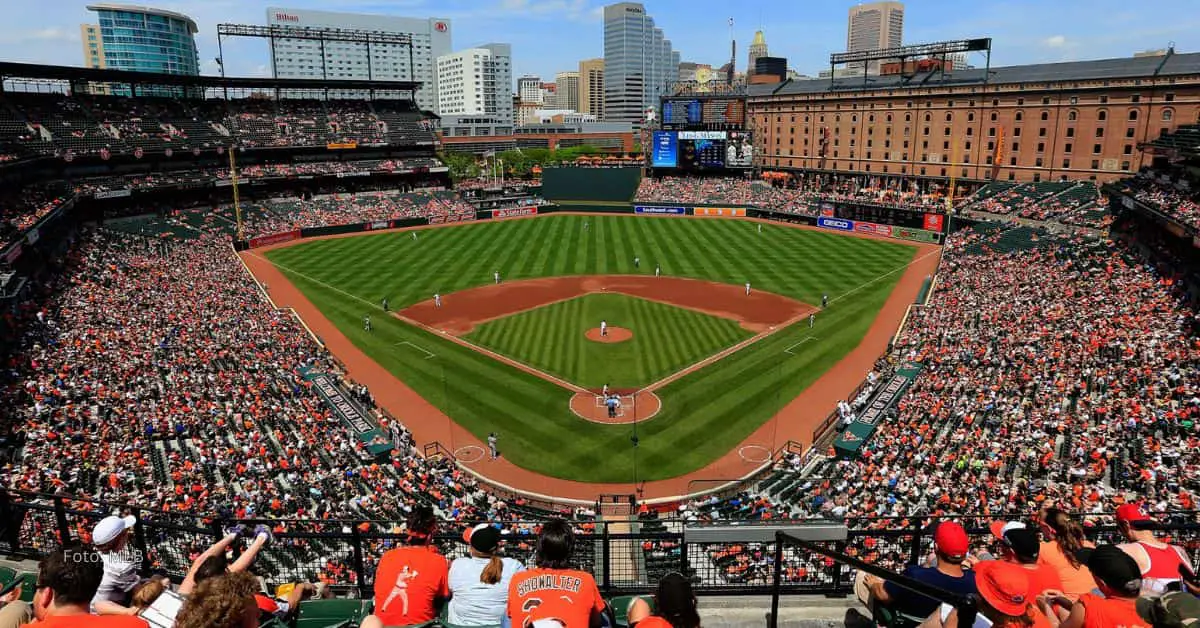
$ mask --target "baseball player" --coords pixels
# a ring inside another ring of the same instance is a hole
[[[655,269],[655,276],[658,277],[661,275],[661,269],[660,265],[656,264]]]
[[[746,281],[745,286],[745,293],[747,296],[751,294],[751,283]]]
[[[381,302],[382,308],[385,312],[389,310],[389,300],[385,297],[384,297]]]
[[[607,323],[605,319],[600,322],[600,334],[602,337],[606,337],[608,332],[607,331]]]
[[[761,234],[762,232],[762,225],[760,222],[757,226],[757,230],[758,234]]]
[[[494,283],[498,285],[501,281],[501,276],[498,270],[494,272]]]
[[[440,308],[442,307],[442,302],[440,294],[436,293],[434,295],[434,299],[435,307]]]
[[[364,331],[370,332],[372,331],[372,327],[369,314],[363,317],[363,327]]]
[[[809,319],[809,325],[810,329],[813,328],[815,321],[815,313],[811,313]]]
[[[498,436],[493,432],[488,435],[487,439],[488,447],[490,451],[490,457],[493,461],[499,457],[497,444],[498,442]]]
[[[602,395],[606,398],[608,397],[609,393],[609,386],[606,382],[602,388]]]
[[[412,238],[414,241],[418,240],[418,235],[416,231],[412,231],[414,232],[411,232]]]
[[[826,308],[828,303],[828,296],[827,294],[823,294],[822,299],[822,308]]]
[[[585,232],[588,231],[589,227],[589,222],[585,220],[585,221],[583,224],[583,229]]]
[[[634,261],[635,269],[640,267],[640,257],[635,256]]]

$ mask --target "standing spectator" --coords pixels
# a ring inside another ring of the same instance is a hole
[[[469,528],[464,535],[464,539],[469,545],[469,555],[454,560],[449,569],[448,582],[452,597],[448,607],[448,622],[456,626],[496,626],[502,623],[506,608],[509,585],[514,575],[523,569],[520,563],[513,559],[499,556],[501,533],[496,527],[485,523]]]
[[[699,628],[701,623],[697,608],[697,601],[692,589],[690,581],[678,572],[671,572],[659,580],[654,596],[655,610],[651,611],[650,605],[640,598],[635,598],[631,604],[627,615],[629,627],[636,626],[640,628]]]
[[[1154,520],[1144,513],[1138,504],[1128,503],[1120,506],[1116,513],[1118,528],[1129,542],[1118,546],[1136,561],[1142,578],[1142,593],[1146,595],[1158,595],[1163,593],[1169,585],[1181,580],[1179,569],[1181,565],[1190,570],[1194,570],[1183,548],[1157,540],[1152,530],[1155,524]]]
[[[1048,591],[1038,598],[1039,605],[1050,621],[1051,625],[1063,628],[1095,628],[1112,627],[1135,628],[1151,628],[1150,624],[1138,615],[1136,603],[1142,584],[1139,568],[1134,559],[1116,546],[1106,545],[1093,549],[1085,549],[1080,552],[1102,595],[1087,592],[1073,602],[1064,596],[1061,591]]]
[[[377,626],[404,626],[425,623],[437,617],[436,603],[449,597],[447,562],[433,543],[437,525],[432,508],[426,505],[414,507],[406,521],[406,545],[386,552],[380,560],[375,576],[375,613],[362,621],[362,628]]]
[[[32,625],[43,628],[147,628],[148,624],[140,618],[119,615],[99,616],[89,614],[89,606],[99,588],[104,575],[101,557],[92,549],[79,544],[72,544],[50,552],[39,562],[37,583],[33,603],[33,612],[38,622]]]
[[[508,617],[514,626],[527,627],[539,620],[554,620],[567,628],[576,628],[594,625],[606,606],[591,573],[570,568],[575,539],[574,532],[566,519],[554,518],[543,524],[535,554],[536,568],[517,573],[510,583],[508,599]]]
[[[963,595],[976,593],[975,573],[962,568],[969,549],[969,539],[963,527],[955,522],[941,522],[934,533],[936,564],[932,567],[910,565],[903,571],[903,575],[923,583]],[[895,584],[867,575],[864,580],[874,602],[893,608],[896,612],[911,616],[926,617],[935,611],[939,605],[936,600],[910,592]]]
[[[1039,525],[1044,536],[1050,539],[1041,543],[1038,559],[1038,563],[1052,567],[1058,575],[1062,584],[1062,591],[1068,599],[1074,600],[1096,589],[1092,574],[1078,557],[1079,551],[1096,546],[1084,538],[1082,525],[1070,518],[1067,513],[1057,508],[1046,508],[1040,514]]]
[[[127,606],[130,592],[139,583],[138,568],[128,547],[129,538],[137,519],[132,516],[108,516],[103,519],[93,528],[92,539],[103,563],[103,577],[92,603],[93,608],[98,615],[136,615],[137,608]]]
[[[255,577],[244,572],[226,574],[206,580],[199,584],[180,610],[175,624],[175,628],[254,628],[259,625],[259,609],[256,603],[255,595],[259,587]]]

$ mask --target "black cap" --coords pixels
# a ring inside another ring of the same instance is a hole
[[[1027,528],[1015,528],[1005,533],[1003,539],[1006,545],[1010,547],[1019,560],[1029,563],[1036,562],[1040,552],[1040,546],[1037,532]]]
[[[1137,597],[1142,585],[1140,568],[1132,557],[1115,545],[1102,545],[1095,548],[1084,548],[1076,553],[1076,557],[1085,564],[1095,578],[1115,591],[1131,597]]]
[[[501,536],[501,532],[496,528],[492,526],[477,528],[470,534],[470,543],[473,549],[482,553],[490,554],[495,552],[498,548]]]

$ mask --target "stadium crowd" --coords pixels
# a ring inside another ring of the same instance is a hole
[[[673,203],[754,206],[803,215],[816,216],[820,201],[857,201],[909,208],[939,209],[944,205],[940,196],[893,189],[872,184],[859,186],[855,181],[790,180],[783,184],[732,177],[687,177],[666,176],[642,179],[634,200],[641,202],[666,202]]]
[[[253,205],[257,212],[249,212],[245,231],[248,238],[296,229],[420,217],[428,218],[434,222],[457,222],[474,219],[476,209],[456,194],[436,188],[430,188],[408,193],[384,192],[369,192],[346,194],[337,194],[309,199],[295,199],[268,201]]]
[[[1181,171],[1162,171],[1143,169],[1135,177],[1121,181],[1124,191],[1142,202],[1185,225],[1195,229],[1200,229],[1200,204],[1195,193],[1190,177]]]

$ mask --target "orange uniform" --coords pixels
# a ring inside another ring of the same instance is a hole
[[[588,628],[592,613],[604,611],[605,603],[591,574],[582,571],[538,568],[517,573],[509,584],[508,615],[514,628],[526,628],[538,619],[557,619],[567,628]]]

